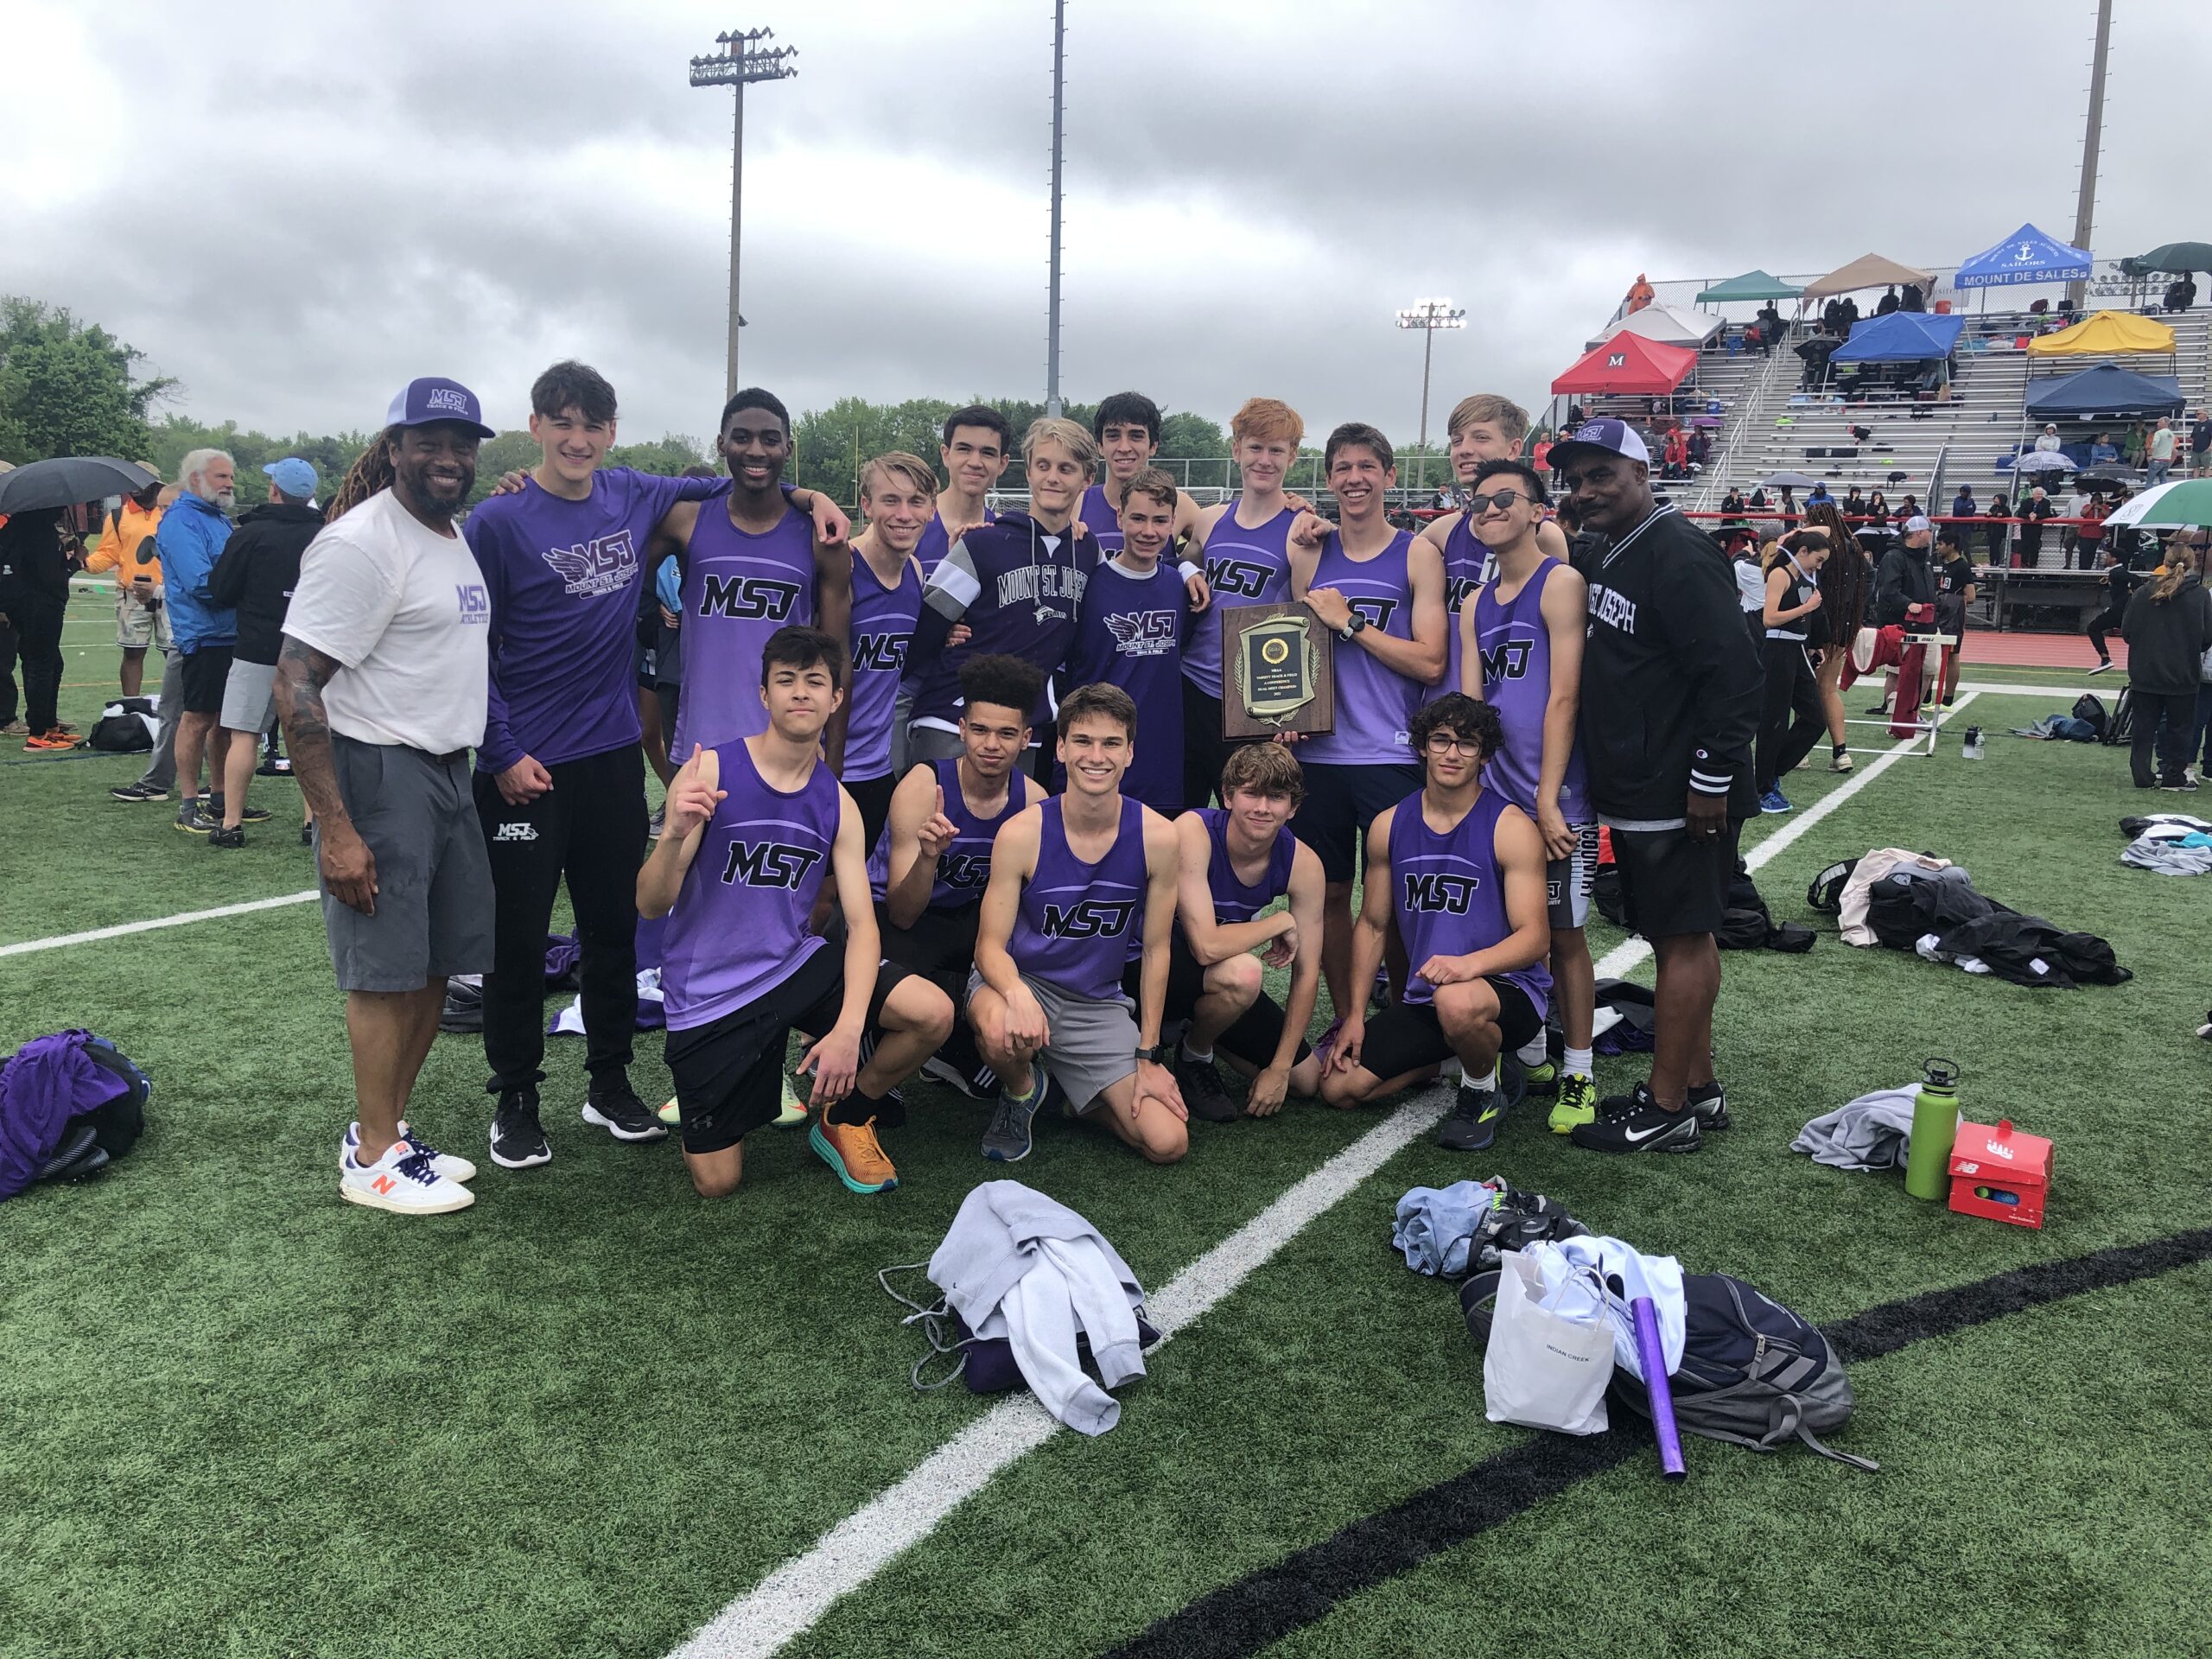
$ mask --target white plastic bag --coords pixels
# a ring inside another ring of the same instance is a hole
[[[1614,1341],[1604,1286],[1586,1268],[1548,1294],[1535,1261],[1519,1251],[1508,1251],[1500,1257],[1501,1277],[1483,1364],[1487,1419],[1580,1435],[1604,1433],[1608,1426],[1605,1394],[1615,1364]]]

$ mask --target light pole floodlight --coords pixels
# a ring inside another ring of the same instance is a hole
[[[739,385],[739,341],[743,321],[739,308],[741,221],[742,136],[745,87],[750,84],[795,77],[797,48],[768,48],[764,43],[773,39],[772,29],[760,28],[744,31],[726,30],[717,34],[715,42],[724,49],[719,54],[690,58],[689,82],[694,87],[733,89],[735,94],[733,133],[733,168],[726,396],[734,393]]]
[[[1433,334],[1436,330],[1464,328],[1466,311],[1455,308],[1448,297],[1429,296],[1416,299],[1412,307],[1396,310],[1396,327],[1402,330],[1417,329],[1424,334],[1424,363],[1419,444],[1417,450],[1415,490],[1421,489],[1425,476],[1427,425]]]

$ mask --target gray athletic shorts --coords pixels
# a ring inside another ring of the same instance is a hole
[[[236,732],[258,734],[266,732],[274,720],[273,684],[276,665],[251,663],[234,658],[227,675],[219,719],[221,728]]]
[[[337,984],[344,991],[405,992],[422,988],[433,979],[491,971],[493,961],[494,908],[487,853],[474,803],[469,752],[439,758],[401,746],[368,744],[334,733],[331,738],[339,795],[375,861],[374,914],[364,916],[323,891],[322,907]]]
[[[1575,849],[1567,859],[1547,861],[1548,921],[1551,929],[1579,929],[1586,925],[1599,849],[1599,827],[1595,822],[1569,825],[1575,838]]]
[[[1057,1079],[1077,1113],[1088,1110],[1108,1088],[1135,1073],[1138,1031],[1132,1004],[1122,996],[1102,1001],[1079,997],[1024,974],[1023,980],[1039,1002],[1046,1020],[1050,1040],[1041,1052],[1052,1077]],[[967,989],[970,999],[983,982],[980,972],[971,970]]]

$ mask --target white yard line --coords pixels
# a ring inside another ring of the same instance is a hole
[[[818,1540],[731,1603],[675,1651],[671,1659],[765,1659],[813,1625],[836,1602],[927,1536],[955,1510],[1016,1460],[1050,1440],[1062,1427],[1024,1393],[1000,1402]],[[1199,1319],[1307,1227],[1439,1120],[1451,1103],[1451,1092],[1439,1088],[1412,1100],[1294,1185],[1236,1232],[1185,1268],[1151,1297],[1147,1311],[1166,1340]],[[1796,813],[1745,855],[1748,868],[1761,868],[1914,749],[1906,741],[1875,759],[1819,801]],[[1619,978],[1651,953],[1645,941],[1630,938],[1597,963],[1599,975]],[[1977,695],[1963,689],[1953,713]]]
[[[1960,686],[1961,693],[1979,693],[1995,696],[2057,696],[2070,699],[2077,697],[2085,690],[2096,691],[2101,688],[2083,683],[2067,686],[1962,680]],[[2126,683],[2124,677],[2112,690],[2114,694]]]
[[[311,902],[320,896],[315,889],[294,893],[113,925],[72,934],[0,945],[0,957],[22,955]]]

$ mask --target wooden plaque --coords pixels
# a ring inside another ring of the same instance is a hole
[[[1302,603],[1226,607],[1223,612],[1223,728],[1225,739],[1249,739],[1287,732],[1308,735],[1333,730],[1333,638]]]

